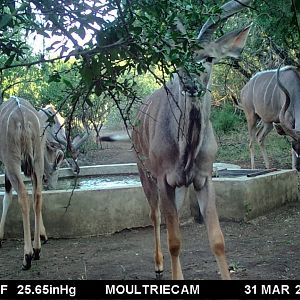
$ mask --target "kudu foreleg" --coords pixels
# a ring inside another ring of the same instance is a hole
[[[220,227],[219,220],[216,208],[215,199],[215,193],[211,178],[209,177],[202,177],[195,186],[197,197],[198,203],[207,229],[209,241],[210,246],[212,251],[215,256],[221,275],[221,279],[231,279],[225,254],[225,244],[223,234]]]
[[[154,257],[155,265],[156,279],[161,279],[162,277],[164,268],[163,263],[163,256],[161,248],[160,226],[161,222],[160,211],[158,205],[155,207],[151,207],[150,213],[150,217],[152,221],[154,229],[154,243],[155,241]]]
[[[3,202],[2,213],[0,225],[0,246],[1,248],[3,237],[4,239],[4,232],[6,219],[8,210],[11,204],[12,200],[12,190],[11,188],[9,192],[6,191],[3,198]]]
[[[33,205],[35,217],[35,228],[34,235],[33,250],[34,254],[33,258],[37,261],[40,257],[41,243],[40,234],[41,236],[42,213],[42,193],[41,188],[42,182],[41,177],[39,177],[34,174],[32,177],[33,185],[33,195],[34,205]],[[42,229],[45,230],[45,228]]]
[[[168,236],[168,242],[169,250],[171,257],[172,279],[183,279],[183,275],[180,260],[181,238],[178,215],[175,202],[175,189],[171,187],[164,181],[160,182],[158,187],[159,189],[162,208],[166,223]]]
[[[12,185],[6,174],[5,175],[5,193],[3,199],[2,213],[0,225],[0,248],[1,246],[1,241],[3,240],[4,234],[5,224],[8,210],[11,204],[12,200]]]
[[[43,221],[42,214],[42,210],[41,208],[40,217],[40,238],[43,243],[43,244],[47,243],[48,239],[47,235]]]
[[[156,277],[157,279],[161,279],[163,274],[164,267],[163,256],[161,248],[160,226],[161,222],[161,216],[159,206],[159,202],[157,186],[155,181],[150,177],[146,175],[142,168],[139,169],[140,176],[144,191],[150,207],[150,218],[151,218],[154,230],[154,257]]]
[[[30,205],[27,192],[25,186],[23,182],[19,182],[18,196],[18,200],[21,208],[22,214],[23,223],[24,239],[24,258],[22,268],[23,270],[27,270],[30,269],[33,255],[33,250],[31,242],[30,221]]]

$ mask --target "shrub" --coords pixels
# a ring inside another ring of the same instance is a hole
[[[217,135],[221,134],[225,134],[229,133],[233,131],[238,131],[240,127],[244,125],[245,121],[245,117],[243,116],[243,112],[236,111],[232,104],[227,102],[223,102],[219,107],[213,106],[212,108],[211,119],[212,123]]]

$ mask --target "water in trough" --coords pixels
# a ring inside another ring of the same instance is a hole
[[[138,174],[125,174],[119,175],[109,175],[89,176],[74,178],[68,178],[60,179],[57,185],[56,190],[69,190],[74,188],[84,190],[89,190],[95,188],[104,188],[125,187],[129,187],[134,186],[140,183],[140,179]],[[241,169],[222,169],[217,171],[214,177],[229,178],[245,176],[255,176],[268,171],[261,170]],[[0,192],[4,192],[4,186],[0,186]],[[26,185],[28,186],[28,189],[31,189],[31,183],[28,182]]]

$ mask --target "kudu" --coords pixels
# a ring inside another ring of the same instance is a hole
[[[8,101],[3,103],[0,107],[0,126],[2,134],[0,149],[0,160],[5,164],[5,194],[3,200],[3,208],[0,226],[0,247],[4,234],[4,227],[8,209],[12,200],[12,187],[16,190],[22,211],[25,247],[24,248],[24,254],[23,269],[26,270],[30,268],[32,258],[38,259],[41,247],[40,236],[45,240],[48,240],[43,222],[41,210],[42,208],[42,180],[46,186],[51,187],[56,184],[58,168],[63,160],[64,154],[61,149],[61,143],[66,143],[64,131],[57,112],[52,108],[47,107],[37,112],[29,102],[23,99],[16,97],[11,97]],[[32,249],[31,238],[29,218],[29,214],[30,208],[28,200],[28,196],[22,179],[21,170],[23,171],[25,176],[31,177],[33,188],[33,194],[35,218],[35,229],[33,247]],[[54,117],[54,123],[48,124],[49,113]]]
[[[223,4],[221,14],[214,20],[207,21],[202,28],[198,37],[198,42],[202,49],[194,52],[194,59],[202,64],[205,69],[201,76],[188,74],[181,68],[166,85],[153,93],[141,107],[137,116],[138,121],[132,132],[132,142],[137,155],[137,162],[143,188],[150,206],[150,215],[154,228],[155,251],[154,258],[157,278],[161,277],[164,268],[160,237],[160,207],[164,216],[167,227],[169,252],[171,256],[172,272],[172,279],[183,279],[182,271],[179,257],[181,245],[178,211],[184,199],[188,187],[192,184],[196,192],[199,205],[207,227],[210,246],[215,256],[223,279],[230,279],[225,253],[224,239],[220,227],[215,202],[215,194],[212,182],[212,169],[217,149],[217,145],[210,120],[211,98],[211,75],[213,63],[224,57],[238,57],[243,49],[251,26],[237,31],[231,32],[212,42],[212,35],[220,23],[232,15],[243,9],[250,1],[233,1]],[[199,87],[204,90],[202,96]],[[114,140],[105,138],[101,140]]]
[[[292,167],[300,170],[300,100],[298,99],[300,95],[300,71],[296,68],[291,66],[287,66],[281,69],[270,70],[259,72],[253,76],[247,84],[242,88],[241,92],[240,103],[234,98],[235,103],[244,110],[247,122],[250,141],[249,145],[251,161],[251,168],[255,169],[254,154],[254,141],[256,139],[261,150],[266,168],[270,168],[270,165],[265,146],[265,139],[267,135],[272,129],[274,124],[276,129],[279,134],[285,134],[292,137]],[[261,125],[257,130],[256,125],[260,119]]]
[[[84,134],[75,136],[73,140],[70,137],[69,142],[70,145],[68,145],[68,140],[64,129],[65,125],[65,120],[56,110],[53,105],[50,104],[38,111],[44,122],[48,122],[50,118],[50,124],[46,127],[47,135],[48,146],[54,145],[56,147],[60,147],[65,153],[68,148],[71,155],[71,159],[65,159],[66,163],[75,173],[79,173],[79,168],[77,164],[77,160],[79,155],[79,148],[85,143],[89,136],[89,130],[88,126],[84,123],[85,130]],[[45,183],[48,188],[51,189],[56,185],[58,177],[58,171],[56,174],[51,176],[52,182]]]

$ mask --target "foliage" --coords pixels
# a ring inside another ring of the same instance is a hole
[[[195,39],[201,25],[206,19],[219,11],[219,6],[226,0],[161,0],[106,0],[100,1],[70,0],[3,0],[0,4],[0,65],[1,79],[0,88],[7,96],[14,94],[30,99],[37,107],[50,102],[57,106],[64,115],[74,122],[69,127],[79,127],[83,119],[88,116],[90,126],[101,128],[111,111],[110,122],[126,121],[133,115],[137,105],[155,88],[169,79],[170,74],[178,65],[201,73],[192,62],[192,51],[196,46]],[[299,66],[299,20],[300,2],[295,0],[254,0],[251,4],[252,9],[245,10],[237,16],[230,19],[216,32],[217,37],[230,30],[240,28],[252,21],[251,35],[248,41],[241,60],[226,60],[215,66],[213,92],[214,101],[218,108],[213,109],[212,119],[218,135],[236,130],[243,123],[227,102],[223,103],[233,93],[238,96],[241,88],[252,75],[260,70],[277,67],[282,62]],[[45,45],[40,53],[34,54],[28,38],[32,35],[43,35]],[[178,20],[182,21],[187,30],[186,34],[177,30],[175,24]]]
[[[241,23],[252,21],[252,25],[251,32],[249,37],[241,59],[238,60],[234,59],[223,61],[216,65],[214,71],[214,99],[218,102],[222,100],[230,98],[232,93],[239,99],[240,90],[246,83],[256,72],[264,70],[277,68],[282,64],[300,66],[299,56],[300,32],[299,28],[300,14],[300,10],[299,1],[293,0],[286,1],[282,0],[273,1],[269,0],[256,0],[251,3],[252,10],[245,11],[242,18],[240,15],[227,21],[221,32],[233,27],[234,22]]]
[[[65,80],[54,70],[50,80],[64,85],[69,95],[67,100],[72,109],[76,106],[82,107],[82,100],[92,107],[94,98],[93,94],[104,99],[111,99],[120,110],[119,102],[126,97],[128,104],[121,110],[122,116],[126,120],[134,103],[138,98],[136,86],[136,77],[148,71],[162,84],[178,66],[183,66],[188,69],[196,72],[200,72],[193,63],[192,56],[192,51],[197,45],[195,39],[198,29],[206,14],[211,14],[218,11],[218,5],[213,5],[208,1],[203,1],[200,6],[198,0],[165,0],[161,1],[149,0],[138,1],[114,0],[95,2],[82,0],[68,1],[56,0],[51,2],[40,0],[11,1],[5,0],[0,7],[1,16],[0,25],[0,30],[3,35],[0,45],[0,50],[4,62],[0,70],[25,66],[40,65],[62,59],[66,62],[73,56],[77,59],[66,67],[71,72],[76,69],[78,76],[76,81]],[[56,50],[58,57],[49,57],[46,52],[41,53],[39,60],[32,57],[25,41],[30,33],[41,34],[45,37],[55,37],[47,50]],[[175,24],[179,18],[188,29],[186,34],[177,30]],[[162,72],[163,78],[159,78],[151,71],[158,66]]]
[[[245,168],[250,168],[250,156],[248,144],[249,144],[249,139],[246,124],[242,125],[239,131],[233,131],[222,135],[217,138],[219,147],[216,160],[219,162],[226,162],[230,163],[237,164]],[[267,137],[265,141],[266,148],[270,161],[272,167],[287,169],[291,168],[291,146],[290,142],[287,137],[280,136],[273,130]],[[257,168],[265,169],[264,161],[257,143],[255,143],[255,163]]]
[[[239,131],[241,127],[245,124],[245,119],[243,115],[241,115],[240,111],[235,112],[237,111],[236,110],[231,103],[227,102],[223,102],[220,106],[214,106],[212,110],[211,118],[215,131],[218,136],[222,135],[227,134],[233,131]]]
[[[266,51],[265,45],[282,59],[289,60],[289,62],[295,65],[299,65],[299,51],[300,31],[299,22],[300,6],[299,1],[294,0],[286,1],[281,0],[275,1],[268,0],[266,1],[261,1],[258,7],[258,13],[255,20],[257,29],[261,34],[257,39],[253,40],[253,46],[260,52],[261,59],[265,59],[270,64],[270,51]]]
[[[156,79],[148,73],[139,75],[136,79],[136,83],[135,90],[138,101],[134,102],[134,106],[131,111],[129,117],[133,121],[136,114],[136,110],[137,110],[141,102],[156,89],[159,88],[159,84],[158,84]],[[117,107],[113,106],[108,118],[106,125],[112,128],[116,128],[120,129],[124,125],[122,117]],[[125,110],[127,103],[127,98],[121,98],[119,102],[121,110]],[[162,77],[158,69],[157,69],[151,72],[158,78]]]

